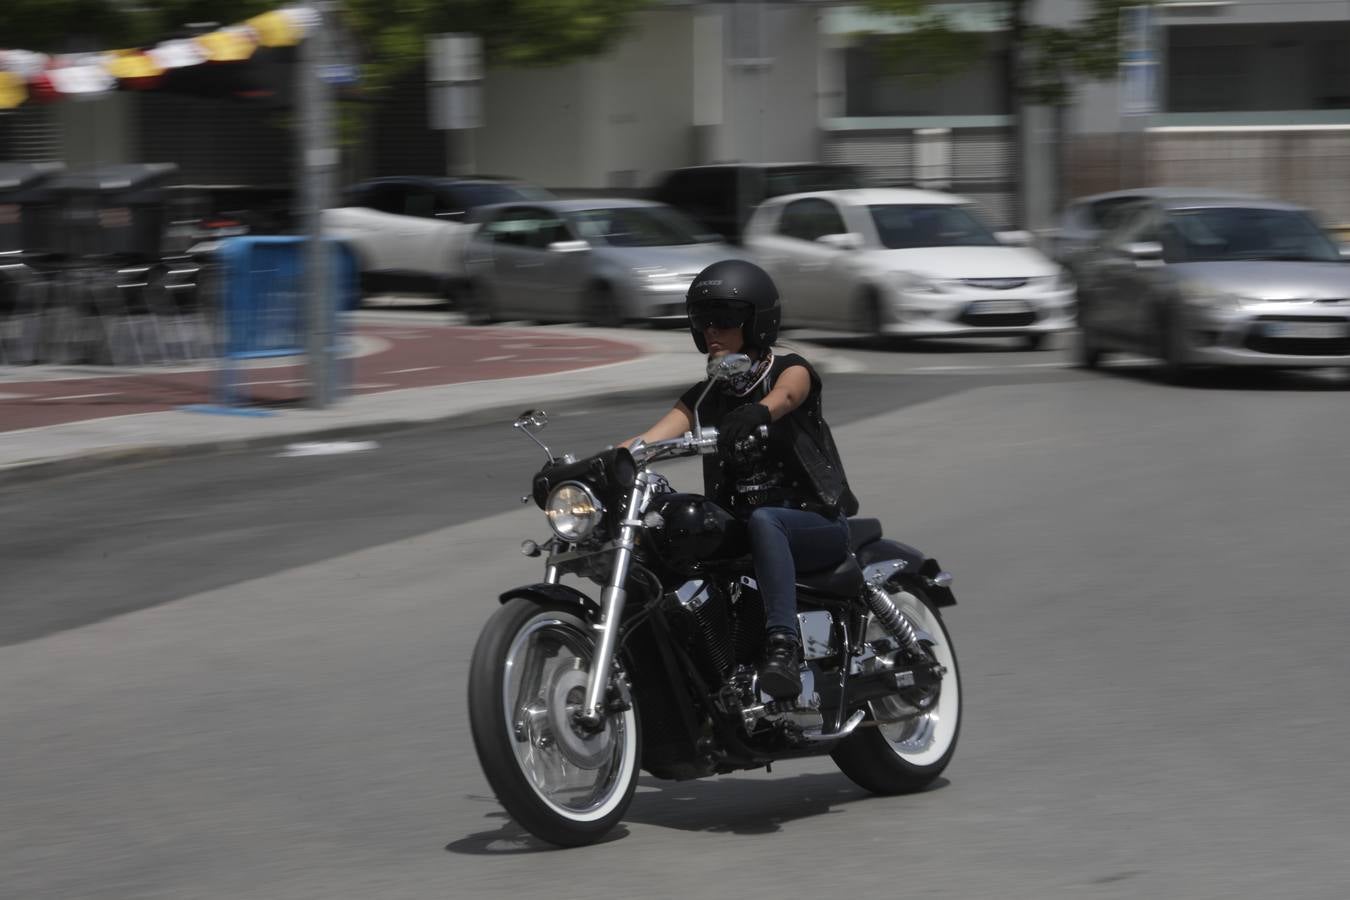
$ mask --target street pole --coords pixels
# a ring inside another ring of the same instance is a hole
[[[1026,196],[1025,147],[1026,131],[1022,92],[1021,50],[1025,37],[1025,0],[1011,0],[1005,75],[1011,123],[1011,168],[1013,180],[1013,224],[1015,228],[1024,228],[1026,224]]]
[[[301,113],[302,117],[300,160],[302,168],[302,206],[308,239],[305,247],[303,272],[307,335],[306,345],[309,388],[308,406],[315,409],[326,409],[333,401],[333,355],[336,321],[335,296],[328,278],[330,258],[324,243],[321,213],[330,203],[333,177],[338,163],[338,152],[333,143],[330,87],[321,77],[322,68],[329,60],[328,21],[334,4],[324,0],[314,5],[318,18],[313,30],[300,44]]]

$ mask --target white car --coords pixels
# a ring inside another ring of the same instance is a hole
[[[776,281],[781,295],[784,326],[850,330],[868,334],[907,337],[1020,336],[1028,349],[1040,346],[1046,336],[1073,326],[1075,289],[1066,270],[1029,246],[1026,232],[994,233],[978,220],[965,198],[934,191],[899,189],[860,189],[815,192],[775,198],[760,205],[747,228],[745,246]]]
[[[454,298],[464,284],[464,250],[476,226],[466,223],[467,213],[480,206],[510,201],[552,198],[551,192],[524,183],[490,178],[404,176],[373,179],[347,189],[342,207],[321,211],[324,232],[349,244],[358,259],[363,296],[384,291],[428,292]]]

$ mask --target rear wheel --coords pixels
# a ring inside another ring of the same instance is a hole
[[[1104,354],[1097,337],[1092,329],[1086,325],[1081,325],[1075,347],[1075,363],[1077,367],[1087,369],[1094,369],[1098,367]]]
[[[577,846],[600,841],[622,817],[633,797],[639,772],[639,727],[635,709],[607,714],[599,730],[584,729],[574,718],[582,705],[594,652],[593,629],[567,607],[537,604],[523,597],[505,603],[489,620],[475,647],[469,681],[470,722],[479,762],[500,803],[515,820],[540,839],[561,846]]]
[[[963,701],[956,655],[940,615],[929,599],[917,588],[890,594],[898,609],[914,626],[926,649],[946,671],[934,696],[931,691],[926,701],[914,705],[901,696],[870,702],[865,723],[832,752],[832,757],[843,773],[861,787],[878,794],[904,794],[924,789],[945,770],[955,751],[960,728]],[[885,634],[875,620],[869,628],[869,637]]]
[[[1178,385],[1187,383],[1193,374],[1193,367],[1190,363],[1188,349],[1185,342],[1185,333],[1175,313],[1165,313],[1160,316],[1157,337],[1158,348],[1157,355],[1161,361],[1163,379],[1171,384]]]
[[[463,286],[460,296],[460,304],[468,325],[485,325],[494,322],[498,317],[495,301],[491,289],[481,281],[472,281]]]
[[[586,320],[595,327],[618,328],[623,325],[623,316],[619,301],[612,288],[607,285],[600,284],[593,287],[588,295],[587,301]]]

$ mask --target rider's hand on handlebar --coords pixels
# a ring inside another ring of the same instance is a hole
[[[761,428],[766,429],[771,422],[771,416],[768,408],[758,403],[749,403],[730,411],[723,419],[720,426],[718,440],[719,453],[732,454],[736,446],[752,435],[758,436]]]

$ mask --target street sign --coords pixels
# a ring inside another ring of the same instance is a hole
[[[482,127],[481,102],[481,84],[483,76],[481,39],[477,35],[452,33],[430,36],[427,41],[428,67],[429,124],[432,129],[460,131]]]
[[[1131,6],[1122,9],[1120,23],[1121,49],[1120,69],[1121,113],[1125,116],[1146,115],[1158,112],[1158,84],[1159,58],[1152,6]]]

